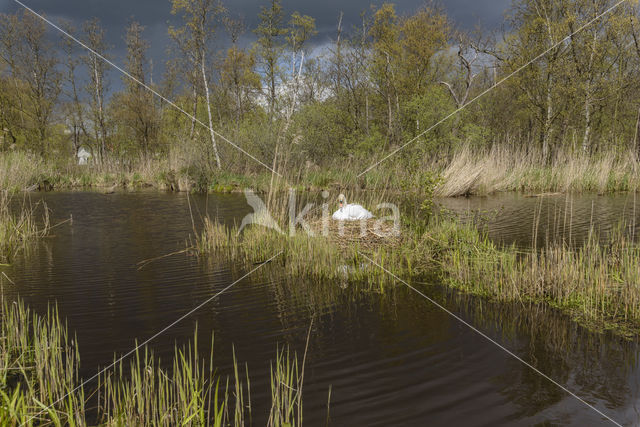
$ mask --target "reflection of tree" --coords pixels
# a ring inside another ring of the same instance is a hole
[[[463,309],[464,314],[473,324],[545,374],[588,401],[605,400],[608,406],[617,407],[627,404],[632,397],[628,380],[635,368],[637,361],[638,344],[610,334],[593,333],[578,325],[569,318],[546,306],[531,304],[499,304],[449,291],[448,299]],[[511,358],[504,374],[494,377],[495,383],[509,400],[520,407],[520,415],[531,416],[563,400],[568,395],[557,386],[517,360]]]

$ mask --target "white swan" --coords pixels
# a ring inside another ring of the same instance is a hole
[[[332,217],[336,220],[357,220],[368,219],[373,218],[373,214],[364,208],[360,205],[356,204],[347,204],[345,196],[341,193],[338,198],[339,203],[340,207],[337,211],[333,213]]]

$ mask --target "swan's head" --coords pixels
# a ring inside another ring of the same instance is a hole
[[[341,209],[345,204],[346,206],[346,198],[343,193],[339,194],[338,199],[339,205]]]

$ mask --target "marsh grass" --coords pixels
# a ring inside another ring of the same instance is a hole
[[[3,304],[0,356],[0,424],[5,425],[39,424],[72,425],[84,425],[84,394],[82,388],[75,390],[78,380],[78,369],[79,355],[77,347],[69,337],[66,327],[60,321],[56,309],[50,309],[44,318],[26,308],[22,302]]]
[[[236,406],[234,410],[230,411],[229,395],[231,391],[229,387],[229,380],[225,381],[214,372],[212,359],[207,365],[199,356],[196,331],[193,341],[181,348],[176,347],[171,370],[165,370],[158,366],[159,362],[147,348],[136,351],[134,359],[126,369],[127,363],[120,362],[114,370],[107,371],[100,379],[100,406],[103,425],[152,425],[163,426],[184,425],[219,426],[228,425],[232,422],[236,425],[244,425],[245,409],[243,398],[244,387],[236,363],[235,376],[235,388]],[[213,356],[213,343],[209,355]]]
[[[176,347],[172,363],[172,369],[168,370],[159,367],[159,362],[147,348],[136,352],[131,364],[119,363],[116,369],[103,375],[100,380],[100,409],[103,425],[147,425],[170,426],[178,425],[223,426],[243,426],[251,423],[251,399],[249,371],[246,365],[244,370],[240,369],[234,353],[233,378],[217,375],[213,367],[213,337],[208,363],[199,356],[196,330],[193,341],[180,348]],[[267,425],[275,427],[288,426],[300,426],[302,422],[302,390],[304,375],[304,362],[300,369],[297,356],[291,354],[288,347],[282,347],[271,365],[271,406]]]
[[[533,150],[517,150],[497,145],[488,150],[480,151],[465,147],[455,153],[451,161],[442,170],[443,180],[436,190],[436,196],[445,197],[474,194],[481,195],[504,191],[535,192],[595,192],[601,194],[622,191],[637,191],[640,187],[640,165],[634,153],[630,152],[615,153],[607,152],[589,156],[578,152],[558,152],[550,162],[545,162],[540,152]]]
[[[581,323],[595,329],[614,329],[626,335],[640,328],[640,269],[638,262],[640,255],[640,246],[626,234],[622,225],[610,236],[609,243],[601,244],[597,234],[594,230],[587,241],[579,248],[572,248],[564,242],[553,242],[542,248],[522,252],[514,246],[502,247],[494,243],[484,234],[471,226],[444,220],[433,228],[432,237],[439,243],[438,252],[439,265],[448,284],[465,291],[490,297],[501,301],[544,302],[569,314]]]
[[[19,204],[17,209],[12,210],[12,197],[6,192],[0,190],[0,264],[5,264],[10,263],[13,257],[20,251],[28,248],[29,243],[48,234],[50,227],[48,211],[46,205],[43,205],[43,223],[39,225],[36,220],[36,211],[37,205],[33,205],[25,197]]]
[[[213,338],[208,361],[201,358],[195,329],[193,340],[181,347],[175,346],[171,369],[160,368],[160,362],[147,347],[139,348],[131,362],[121,362],[101,375],[97,387],[89,394],[98,396],[98,419],[101,425],[161,425],[242,426],[251,423],[251,393],[248,367],[240,368],[234,354],[234,370],[231,378],[217,374],[213,364]],[[78,373],[80,359],[78,347],[68,334],[66,326],[61,323],[56,309],[50,309],[44,318],[33,312],[21,302],[3,304],[0,345],[0,425],[85,425],[89,423],[85,406],[85,391]],[[269,412],[269,425],[276,427],[288,425],[297,426],[302,425],[302,392],[306,351],[300,367],[297,355],[286,346],[278,351],[271,368],[271,408]]]
[[[291,355],[288,349],[279,349],[275,363],[272,363],[271,370],[270,381],[272,400],[272,405],[267,425],[275,427],[284,426],[298,426],[302,425],[302,381],[303,377],[299,367],[297,357]]]

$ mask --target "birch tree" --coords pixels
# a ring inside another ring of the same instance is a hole
[[[0,32],[2,33],[0,55],[9,68],[13,79],[16,101],[15,106],[21,110],[21,123],[33,141],[30,148],[43,155],[49,152],[47,144],[54,111],[61,89],[61,82],[62,76],[58,68],[59,62],[54,47],[47,38],[45,22],[26,11],[21,15],[3,15],[0,21]]]
[[[210,139],[217,168],[222,168],[214,130],[210,96],[209,81],[210,77],[207,72],[211,50],[211,44],[214,38],[219,18],[225,10],[222,4],[215,0],[172,0],[172,14],[182,14],[184,25],[179,28],[169,27],[169,35],[181,46],[182,50],[188,52],[200,74],[207,110]]]
[[[90,103],[90,114],[92,129],[100,160],[104,162],[107,152],[107,124],[105,108],[105,95],[108,91],[108,80],[105,79],[106,63],[93,52],[88,52],[84,60],[88,70],[89,80],[85,90],[89,93]],[[94,18],[84,24],[84,30],[86,37],[88,46],[94,51],[106,57],[107,45],[105,38],[105,34],[98,20]]]

